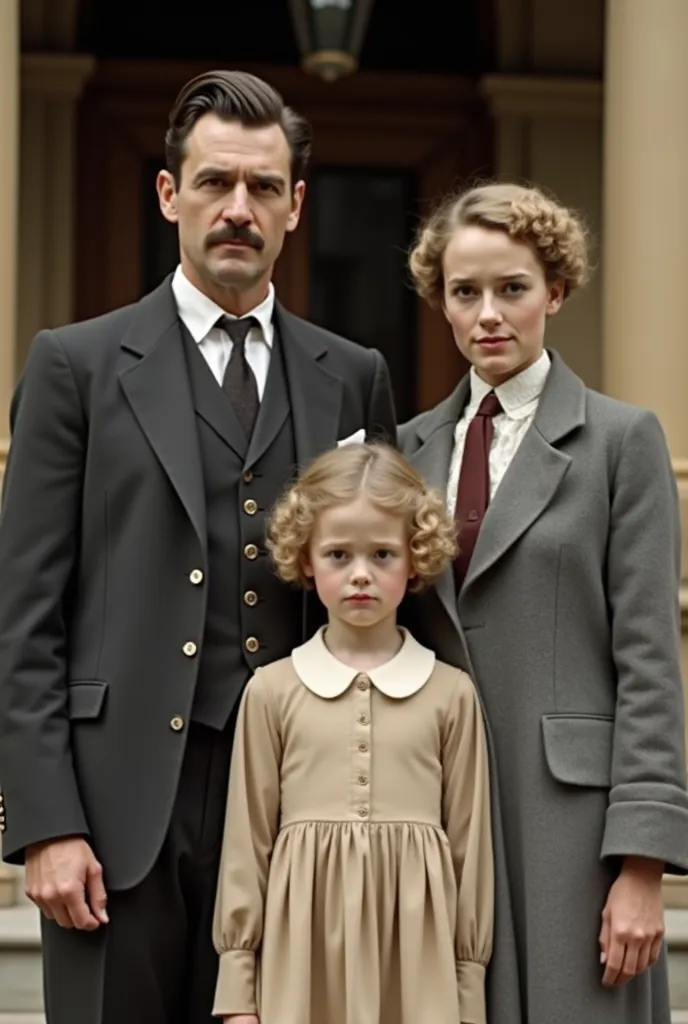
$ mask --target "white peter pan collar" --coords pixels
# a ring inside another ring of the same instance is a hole
[[[401,648],[391,660],[383,665],[369,671],[363,672],[346,665],[333,656],[326,646],[324,639],[325,626],[321,628],[311,639],[292,652],[292,662],[297,674],[306,687],[319,697],[331,699],[342,695],[358,677],[366,676],[378,690],[388,697],[398,699],[409,697],[421,689],[432,675],[436,659],[434,652],[420,645],[408,631],[402,628],[403,642]]]

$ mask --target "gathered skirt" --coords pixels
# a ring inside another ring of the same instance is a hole
[[[271,858],[259,971],[258,993],[261,1024],[460,1024],[456,968],[457,885],[447,836],[437,827],[412,823],[305,822],[287,825],[279,833]]]

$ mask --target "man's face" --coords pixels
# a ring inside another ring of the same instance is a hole
[[[227,122],[210,112],[200,118],[188,137],[178,188],[168,171],[159,172],[157,186],[163,217],[178,226],[182,270],[194,285],[224,306],[229,299],[248,309],[262,301],[267,292],[274,264],[282,248],[285,234],[297,228],[305,187],[303,182],[291,183],[291,157],[287,139],[279,125],[257,128],[244,126],[236,121]]]

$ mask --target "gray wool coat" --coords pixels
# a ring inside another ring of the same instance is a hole
[[[487,719],[493,767],[497,872],[496,947],[488,982],[489,1024],[670,1024],[665,954],[656,966],[622,988],[602,988],[598,941],[603,906],[624,854],[665,860],[669,871],[688,872],[688,807],[679,649],[680,530],[676,486],[664,437],[656,416],[590,391],[554,352],[552,365],[536,414],[486,514],[467,575],[458,596],[449,570],[432,590],[408,603],[405,619],[418,637],[446,661],[468,669],[476,681]],[[399,446],[425,479],[445,492],[456,423],[470,394],[467,376],[444,402],[399,428]]]

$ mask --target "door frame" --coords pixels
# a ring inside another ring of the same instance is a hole
[[[412,169],[417,175],[422,212],[449,189],[490,174],[492,162],[492,126],[487,108],[475,81],[461,77],[372,72],[360,72],[331,85],[291,67],[241,65],[276,86],[286,101],[310,119],[314,133],[312,164],[325,166],[392,167]],[[192,77],[213,68],[207,63],[157,61],[106,60],[99,63],[80,103],[78,127],[75,280],[74,309],[79,320],[134,302],[140,296],[142,275],[144,162],[161,154],[168,114],[179,88]],[[467,367],[453,343],[444,317],[418,299],[415,406],[419,412],[444,398]],[[287,240],[275,270],[275,284],[282,302],[296,315],[308,316],[308,205],[306,201],[301,225]]]

